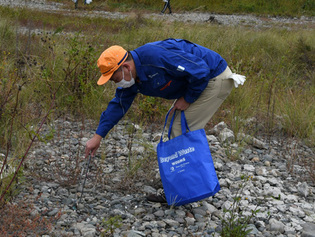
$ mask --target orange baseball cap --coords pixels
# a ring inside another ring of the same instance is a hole
[[[99,58],[97,62],[97,66],[98,66],[102,74],[97,83],[98,85],[102,85],[106,83],[111,77],[116,70],[120,67],[123,62],[127,59],[128,53],[125,49],[120,46],[116,45],[110,47],[103,52]]]

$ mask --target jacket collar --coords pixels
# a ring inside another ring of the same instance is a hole
[[[148,79],[144,73],[141,67],[142,67],[142,64],[139,58],[137,53],[133,50],[134,51],[130,51],[131,54],[133,58],[135,64],[137,76],[140,80],[141,81],[148,81]]]

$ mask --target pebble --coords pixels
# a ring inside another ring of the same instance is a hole
[[[315,224],[313,223],[306,223],[302,225],[303,229],[301,237],[315,237]]]

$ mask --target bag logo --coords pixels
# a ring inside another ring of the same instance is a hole
[[[183,162],[187,160],[184,158],[182,158],[176,161],[172,162],[173,167],[174,166]]]
[[[160,158],[160,163],[163,163],[172,161],[172,160],[184,155],[194,152],[195,152],[195,147],[189,147],[186,149],[182,149],[169,156],[165,157],[160,157],[159,160]]]

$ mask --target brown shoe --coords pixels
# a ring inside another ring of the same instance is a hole
[[[153,194],[149,195],[146,197],[147,201],[151,202],[160,203],[167,203],[167,202],[163,188],[162,191],[159,192],[158,190],[157,194]]]

